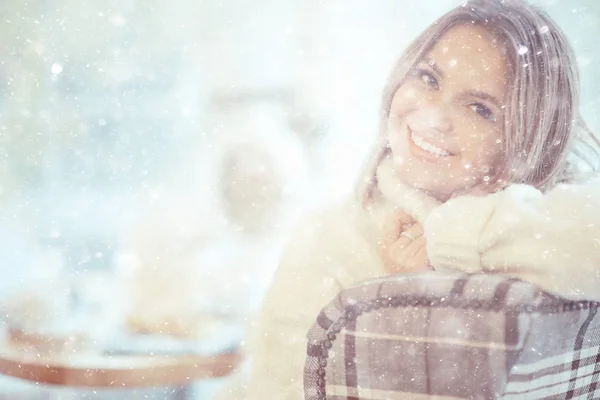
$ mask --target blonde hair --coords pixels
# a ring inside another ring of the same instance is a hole
[[[464,24],[474,24],[485,28],[506,45],[512,79],[504,109],[504,159],[506,163],[501,173],[508,183],[525,183],[545,191],[560,182],[576,178],[575,165],[567,159],[574,155],[579,157],[578,162],[595,169],[594,159],[598,157],[598,139],[587,128],[578,114],[579,90],[579,77],[574,54],[562,31],[544,12],[520,0],[471,0],[445,14],[430,26],[408,46],[391,73],[384,91],[380,119],[380,133],[357,187],[358,200],[364,205],[372,198],[377,189],[376,168],[388,152],[385,131],[392,100],[397,90],[404,82],[408,74],[445,32],[454,26]],[[574,146],[575,136],[587,148],[587,152]]]

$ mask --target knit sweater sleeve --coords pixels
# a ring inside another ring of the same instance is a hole
[[[514,185],[501,192],[483,197],[462,197],[451,200],[433,210],[426,219],[424,229],[427,241],[427,250],[430,261],[434,267],[449,268],[469,272],[483,271],[503,274],[529,281],[551,292],[570,298],[600,300],[600,185],[600,181],[596,180],[582,184],[560,185],[545,194],[527,185]]]

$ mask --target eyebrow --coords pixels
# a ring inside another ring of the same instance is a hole
[[[502,108],[500,104],[500,103],[496,97],[487,93],[478,90],[474,90],[473,89],[469,90],[465,90],[464,95],[467,95],[487,101],[499,108]]]
[[[432,68],[433,71],[437,73],[440,77],[444,78],[445,76],[441,69],[440,68],[432,59],[428,57],[424,57],[423,60],[428,66]]]

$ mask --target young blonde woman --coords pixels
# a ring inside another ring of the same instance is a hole
[[[303,399],[302,376],[306,350],[306,334],[321,308],[342,289],[364,280],[396,273],[435,270],[501,273],[530,281],[550,291],[571,298],[600,299],[600,215],[595,208],[600,204],[600,182],[589,179],[582,183],[574,163],[592,162],[595,138],[584,129],[578,114],[578,76],[573,53],[560,29],[542,12],[519,0],[472,0],[442,16],[409,46],[392,73],[384,95],[380,134],[365,172],[358,184],[358,198],[322,211],[306,221],[291,238],[262,309],[252,350],[254,363],[247,393],[238,393],[240,399]]]

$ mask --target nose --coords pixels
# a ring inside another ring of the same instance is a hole
[[[411,128],[416,131],[436,131],[441,134],[449,134],[452,132],[453,126],[449,113],[442,104],[420,104],[416,110],[406,119]]]

